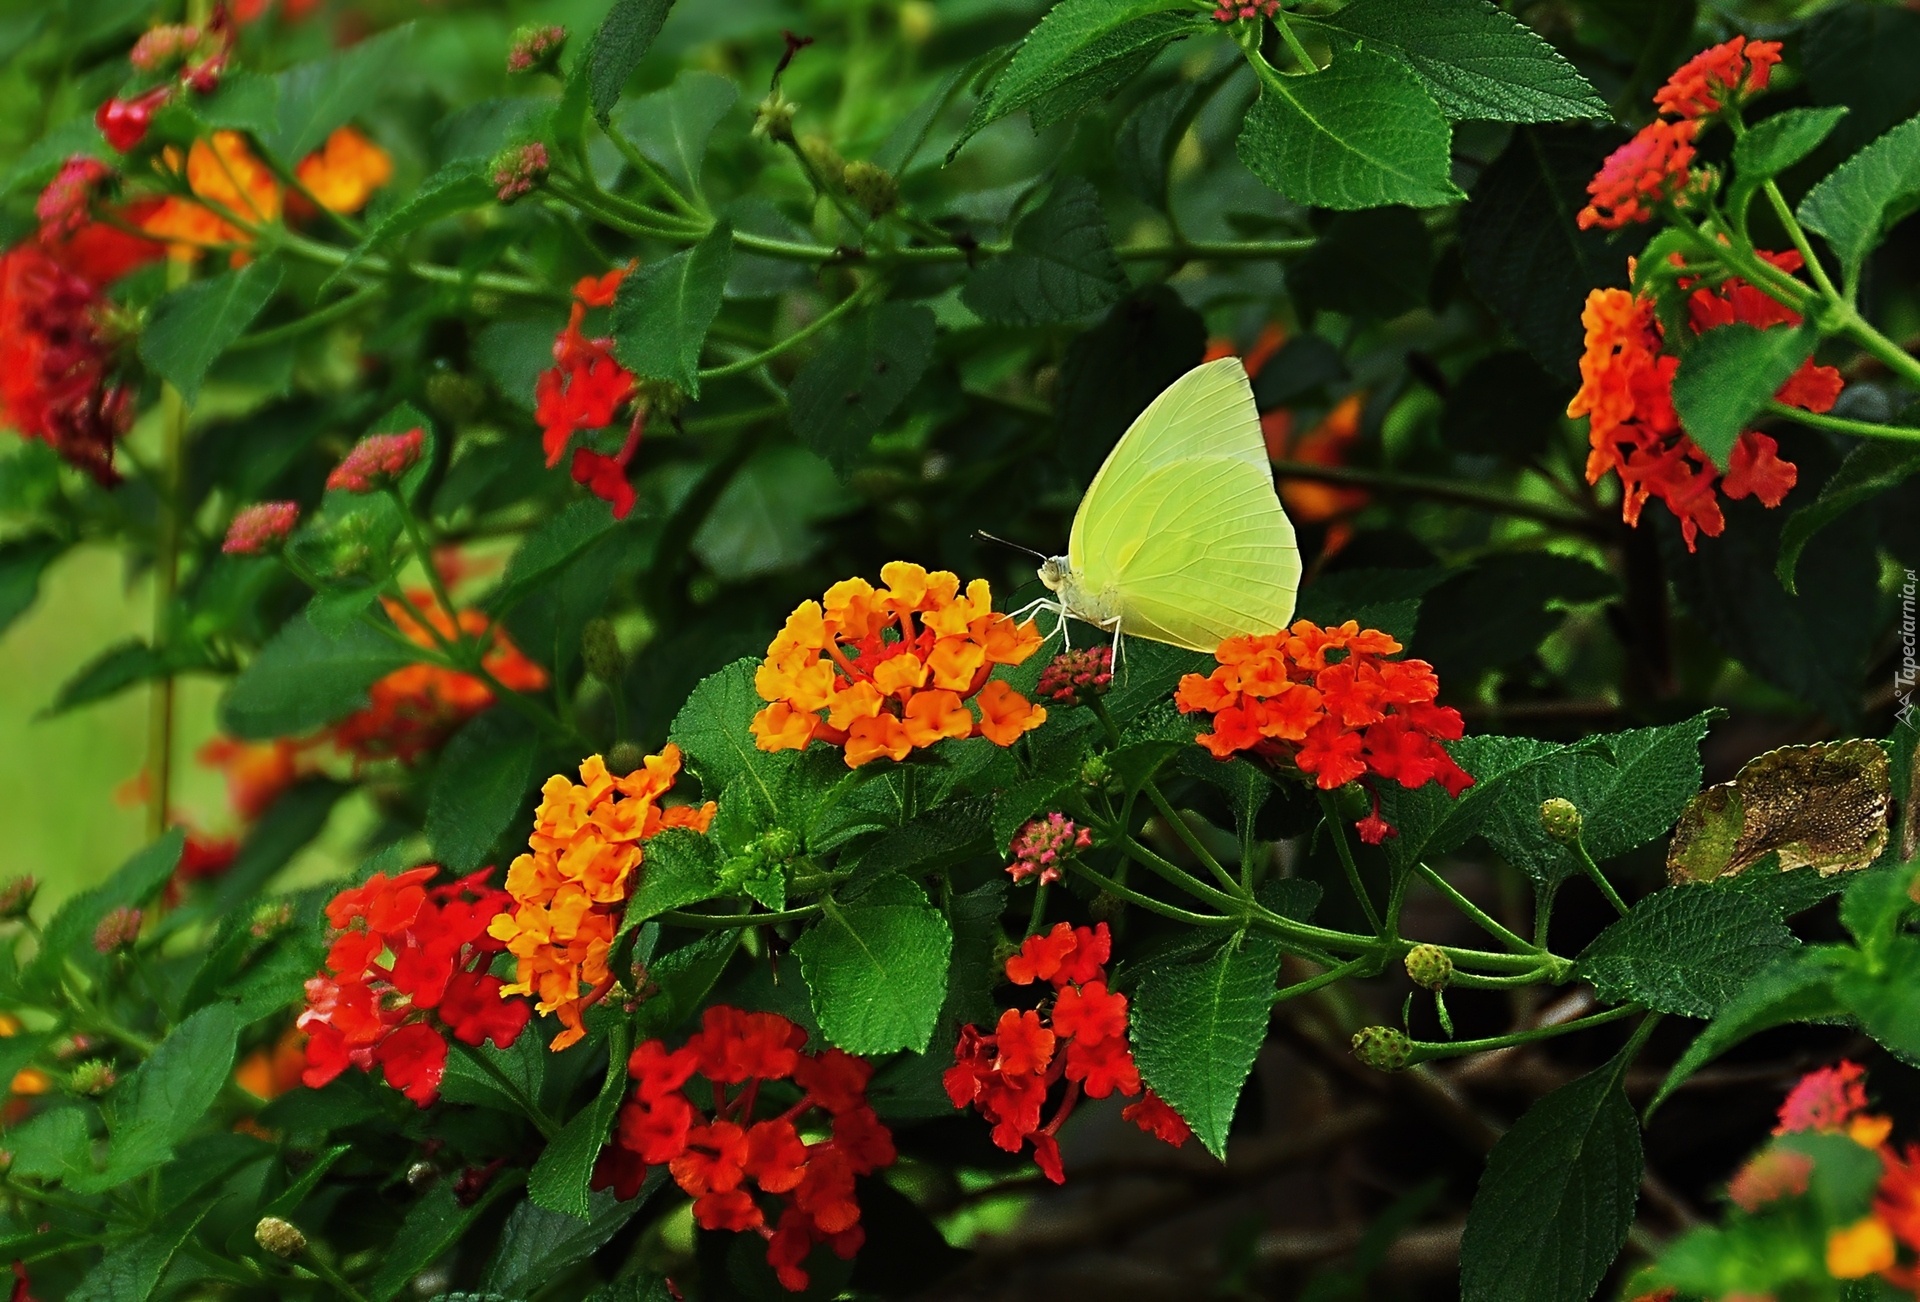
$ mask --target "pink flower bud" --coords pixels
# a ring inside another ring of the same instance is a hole
[[[1112,677],[1112,652],[1110,647],[1100,646],[1085,650],[1063,652],[1054,659],[1040,675],[1035,694],[1044,699],[1070,704],[1082,704],[1094,697],[1104,695],[1109,689]]]
[[[93,938],[93,946],[99,953],[108,954],[131,947],[138,938],[143,916],[140,910],[120,905],[107,913],[97,925]]]
[[[424,431],[417,428],[403,433],[371,435],[361,440],[329,475],[326,486],[330,490],[342,489],[358,493],[370,492],[395,481],[417,462],[423,453]]]
[[[255,504],[242,509],[233,518],[221,549],[228,554],[259,555],[273,550],[283,543],[297,523],[300,509],[295,502],[281,501]]]
[[[1062,861],[1092,844],[1090,830],[1080,827],[1060,813],[1053,812],[1040,819],[1031,820],[1020,829],[1013,840],[1010,851],[1012,858],[1007,869],[1015,884],[1038,872],[1041,885],[1060,879]]]
[[[60,171],[39,197],[36,208],[42,242],[51,242],[73,234],[86,224],[89,218],[89,204],[94,187],[111,174],[111,170],[98,160],[86,155],[74,155],[66,160]]]
[[[507,62],[508,73],[522,74],[539,71],[551,67],[556,62],[569,34],[566,27],[558,25],[521,27],[514,35]]]
[[[196,25],[159,25],[146,31],[136,42],[129,54],[129,61],[136,70],[147,73],[163,72],[187,54],[200,41],[201,33]]]
[[[549,168],[549,155],[543,143],[533,142],[504,152],[494,160],[492,180],[500,203],[510,204],[529,193],[545,179]]]

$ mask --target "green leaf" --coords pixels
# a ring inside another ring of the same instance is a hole
[[[644,1002],[632,1026],[636,1040],[663,1035],[685,1022],[697,1011],[726,967],[738,945],[740,933],[737,928],[712,933],[657,958],[649,966],[649,974],[659,987],[659,993]]]
[[[1744,323],[1734,323],[1704,332],[1682,358],[1672,386],[1673,406],[1687,432],[1724,472],[1738,437],[1812,353],[1819,340],[1819,329],[1810,322],[1799,327],[1782,326],[1763,330]]]
[[[1114,138],[1114,161],[1122,179],[1139,199],[1156,208],[1165,208],[1169,169],[1173,154],[1202,103],[1202,88],[1198,83],[1182,80],[1143,99],[1124,120]]]
[[[576,67],[573,77],[584,74],[591,109],[600,123],[606,123],[626,84],[658,36],[674,0],[616,0]]]
[[[1099,195],[1089,183],[1076,176],[1062,176],[1045,202],[1015,226],[1009,251],[972,273],[961,293],[963,303],[984,319],[1011,324],[1045,324],[1077,321],[1112,306],[1128,292],[1127,277],[1113,249]]]
[[[863,849],[853,866],[854,874],[841,888],[842,897],[857,895],[863,883],[894,873],[917,878],[995,849],[988,799],[949,800],[881,836]]]
[[[1808,192],[1795,212],[1801,224],[1825,236],[1845,269],[1849,282],[1855,279],[1866,258],[1888,230],[1920,204],[1920,119],[1919,115],[1894,128],[1854,155]]]
[[[1035,133],[1075,117],[1090,106],[1112,96],[1150,66],[1170,41],[1208,31],[1211,25],[1196,15],[1176,13],[1151,14],[1123,25],[1081,52],[1066,77],[1024,103]]]
[[[369,688],[376,680],[413,661],[407,651],[377,630],[362,624],[350,625],[337,640],[324,635],[302,613],[289,620],[231,684],[220,704],[221,725],[234,736],[250,740],[302,734],[367,706]]]
[[[9,1174],[48,1181],[85,1181],[94,1175],[91,1157],[92,1143],[84,1107],[61,1105],[33,1117],[8,1131],[7,1142],[12,1158]]]
[[[796,374],[788,393],[789,416],[794,432],[810,450],[826,460],[843,480],[848,477],[874,437],[918,383],[933,355],[935,315],[923,305],[896,302],[879,305],[848,324]]]
[[[638,98],[622,107],[616,126],[685,193],[699,196],[701,167],[713,131],[738,100],[738,89],[733,81],[711,72],[689,70],[681,72],[669,87]]]
[[[1745,187],[1754,187],[1778,175],[1802,160],[1822,143],[1848,111],[1843,105],[1823,108],[1798,108],[1781,111],[1753,125],[1735,142],[1732,157],[1737,183]]]
[[[710,836],[685,828],[668,828],[646,841],[640,883],[624,914],[622,931],[666,911],[712,898],[721,892],[719,873],[724,856]]]
[[[1394,57],[1411,69],[1448,118],[1521,123],[1552,122],[1584,119],[1611,120],[1611,111],[1582,75],[1533,30],[1485,0],[1425,0],[1417,5],[1395,0],[1358,0],[1319,22],[1373,51]]]
[[[992,84],[946,156],[949,162],[971,136],[996,119],[1029,106],[1072,80],[1093,76],[1117,63],[1125,64],[1144,50],[1155,50],[1180,33],[1204,30],[1205,16],[1181,10],[1177,0],[1060,0],[1024,40],[1012,59]]]
[[[1832,987],[1842,1004],[1858,1021],[1861,1029],[1895,1055],[1910,1063],[1920,1059],[1920,939],[1909,935],[1891,936],[1878,962],[1860,961],[1836,973]]]
[[[1410,653],[1432,663],[1442,682],[1459,691],[1469,691],[1487,670],[1507,667],[1534,655],[1540,644],[1566,621],[1566,606],[1597,601],[1617,594],[1616,582],[1607,572],[1578,557],[1543,551],[1490,555],[1473,566],[1452,573],[1423,596]]]
[[[30,187],[38,189],[50,182],[68,158],[80,153],[106,162],[118,156],[106,143],[94,121],[92,111],[53,127],[12,159],[4,179],[0,181],[0,197]]]
[[[1496,809],[1505,777],[1545,758],[1563,752],[1564,747],[1528,738],[1474,736],[1447,745],[1448,752],[1477,781],[1458,800],[1449,797],[1437,782],[1412,790],[1384,783],[1379,792],[1381,813],[1399,833],[1383,845],[1389,862],[1397,871],[1423,859],[1434,860],[1469,840]],[[1538,802],[1533,814],[1537,826]]]
[[[1878,439],[1862,439],[1823,486],[1816,502],[1796,509],[1783,525],[1775,573],[1786,592],[1797,595],[1796,572],[1801,554],[1810,539],[1827,526],[1857,510],[1876,497],[1893,490],[1920,468],[1920,446]]]
[[[488,594],[483,605],[495,616],[506,614],[551,581],[561,571],[600,540],[609,530],[619,527],[606,503],[597,500],[576,502],[530,531],[513,554],[498,587]]]
[[[778,811],[782,805],[778,793],[785,756],[758,751],[750,729],[751,720],[764,704],[753,685],[761,657],[745,657],[700,681],[673,722],[670,734],[709,798],[717,798],[736,778],[747,777],[754,789],[754,797],[767,809]]]
[[[641,1208],[642,1198],[621,1201],[608,1189],[591,1195],[586,1218],[542,1207],[529,1199],[518,1205],[508,1217],[479,1287],[511,1297],[532,1297],[554,1279],[604,1246]]]
[[[265,144],[283,161],[291,165],[322,144],[334,129],[363,111],[387,88],[405,81],[396,74],[411,45],[414,29],[410,22],[364,40],[324,59],[294,66],[278,75],[279,91],[278,129]]]
[[[1627,1063],[1620,1058],[1548,1095],[1533,1106],[1497,1144],[1490,1155],[1469,1214],[1461,1247],[1461,1302],[1583,1302],[1592,1297],[1627,1237],[1643,1171],[1639,1126],[1621,1083]]]
[[[520,715],[500,705],[473,718],[449,741],[435,768],[429,788],[424,830],[438,860],[455,874],[466,874],[481,866],[493,846],[512,824],[533,778],[538,738]]]
[[[147,1302],[175,1255],[198,1226],[213,1210],[217,1203],[209,1201],[197,1206],[184,1206],[152,1230],[110,1247],[68,1296],[69,1302]]]
[[[197,399],[201,384],[214,361],[244,332],[278,290],[284,272],[277,259],[265,258],[231,271],[172,290],[155,304],[138,343],[140,356],[147,366],[175,387],[190,407]]]
[[[108,647],[96,655],[64,682],[41,717],[52,717],[81,706],[107,699],[136,684],[166,675],[172,669],[167,659],[143,640],[136,637]]]
[[[1465,274],[1474,291],[1512,330],[1517,340],[1549,373],[1570,385],[1579,381],[1577,365],[1583,350],[1582,308],[1589,290],[1599,287],[1623,287],[1628,283],[1627,258],[1644,243],[1644,228],[1615,232],[1579,229],[1576,216],[1587,201],[1585,186],[1612,150],[1628,138],[1618,128],[1522,126],[1475,183],[1461,226],[1461,251]]]
[[[1288,288],[1315,307],[1354,316],[1393,317],[1427,303],[1434,256],[1431,236],[1417,212],[1399,205],[1334,215],[1322,230],[1313,248],[1287,271]]]
[[[113,1188],[171,1159],[174,1147],[199,1120],[215,1100],[231,1072],[239,1026],[233,1005],[215,1002],[175,1026],[144,1064],[112,1094],[114,1123],[104,1171],[75,1185],[86,1192]]]
[[[1840,920],[1858,946],[1863,964],[1870,970],[1877,970],[1883,965],[1896,937],[1901,934],[1907,915],[1913,912],[1916,900],[1910,893],[1915,876],[1912,865],[1895,864],[1859,874],[1851,881],[1841,902]]]
[[[184,847],[184,829],[175,827],[131,856],[108,880],[96,888],[68,897],[46,927],[36,954],[22,974],[23,983],[31,988],[47,990],[59,987],[66,962],[75,961],[85,964],[100,958],[91,949],[91,939],[101,920],[116,907],[139,908],[160,891],[177,867]]]
[[[426,178],[409,198],[383,216],[321,286],[322,294],[376,248],[394,243],[435,222],[473,209],[484,208],[496,202],[496,188],[490,176],[490,159],[467,157],[454,159]]]
[[[30,536],[0,544],[0,633],[4,633],[37,599],[41,577],[49,566],[66,551],[66,544],[54,537]]]
[[[1089,483],[1126,429],[1165,388],[1200,362],[1207,344],[1206,322],[1169,286],[1157,283],[1132,294],[1115,305],[1098,325],[1079,334],[1069,343],[1060,371],[1055,400],[1057,441],[1063,458],[1078,483]]]
[[[1133,1011],[1131,1037],[1142,1078],[1186,1120],[1208,1151],[1222,1160],[1237,1101],[1266,1033],[1281,956],[1280,944],[1268,936],[1243,933],[1204,962],[1156,969],[1142,979]]]
[[[732,255],[731,225],[722,219],[696,246],[639,268],[621,283],[614,308],[615,352],[621,363],[640,376],[671,382],[691,397],[699,397],[699,359],[709,329],[720,306]]]
[[[1764,901],[1743,894],[1693,885],[1664,889],[1637,902],[1630,913],[1604,930],[1579,957],[1577,975],[1593,984],[1600,999],[1609,1003],[1634,1002],[1662,1012],[1709,1019],[1755,976],[1799,943]]]
[[[592,1209],[591,1176],[597,1157],[609,1137],[616,1113],[627,1089],[626,1063],[632,1033],[623,1021],[610,1030],[607,1046],[610,1062],[601,1088],[590,1105],[578,1111],[541,1153],[529,1175],[528,1196],[538,1206],[584,1220],[590,1217]]]
[[[905,1049],[925,1053],[947,989],[952,933],[944,916],[928,904],[922,888],[905,878],[883,878],[854,905],[829,904],[823,917],[793,944],[819,1025],[828,1040],[851,1053],[867,1055]]]
[[[1387,55],[1359,48],[1335,51],[1332,62],[1321,72],[1294,76],[1264,75],[1260,96],[1246,116],[1236,146],[1241,161],[1264,183],[1299,204],[1346,210],[1400,203],[1419,208],[1450,204],[1465,197],[1450,180],[1451,131],[1444,115],[1413,72]]]
[[[455,1196],[452,1181],[443,1180],[435,1184],[410,1208],[399,1229],[380,1256],[380,1264],[373,1277],[360,1287],[370,1302],[388,1302],[405,1290],[414,1277],[447,1252],[488,1209],[494,1200],[518,1187],[518,1178],[502,1174],[469,1206],[462,1206]]]
[[[1753,977],[1736,995],[1726,1001],[1671,1069],[1646,1110],[1649,1118],[1667,1097],[1697,1070],[1715,1057],[1761,1031],[1792,1022],[1830,1021],[1845,1012],[1833,990],[1833,977],[1848,952],[1836,946],[1808,947],[1787,953],[1771,967]]]
[[[1559,431],[1573,389],[1551,377],[1525,352],[1515,350],[1496,353],[1475,363],[1453,387],[1447,398],[1440,430],[1442,442],[1459,451],[1505,455],[1519,459],[1544,454]]]
[[[761,447],[728,481],[693,537],[693,552],[715,577],[730,584],[794,569],[812,557],[826,541],[815,524],[846,515],[862,501],[846,489],[825,461],[804,447],[782,443]]]

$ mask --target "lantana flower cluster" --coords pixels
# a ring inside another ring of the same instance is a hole
[[[759,750],[803,749],[815,739],[843,747],[846,765],[853,769],[885,756],[896,761],[942,740],[981,736],[1004,748],[1045,721],[1048,712],[991,675],[995,667],[1019,665],[1043,642],[1031,619],[1023,624],[993,610],[990,585],[980,578],[969,582],[963,595],[956,575],[897,561],[884,566],[879,590],[857,577],[830,587],[823,602],[807,601],[797,608],[772,642],[754,681],[760,697],[771,704],[756,714],[751,725]]]
[[[693,1198],[693,1218],[705,1230],[755,1231],[767,1239],[767,1260],[784,1288],[798,1292],[810,1283],[804,1264],[816,1244],[826,1243],[842,1260],[852,1258],[865,1240],[854,1181],[892,1164],[897,1156],[891,1134],[865,1099],[872,1065],[835,1047],[807,1054],[807,1031],[778,1014],[714,1005],[705,1010],[701,1029],[677,1050],[651,1039],[634,1049],[627,1068],[638,1086],[619,1114],[614,1142],[601,1152],[593,1187],[612,1188],[620,1199],[636,1197],[649,1166],[666,1165],[677,1186]],[[806,1143],[798,1125],[812,1114],[828,1137]],[[684,1088],[696,1075],[704,1078],[705,1108]],[[778,1115],[755,1121],[756,1107],[777,1097]],[[771,1217],[768,1197],[779,1204]]]
[[[583,277],[575,284],[569,320],[552,345],[555,365],[537,377],[535,417],[543,432],[543,444],[549,468],[558,465],[575,435],[613,425],[623,408],[640,394],[637,378],[615,359],[611,337],[587,337],[583,331],[588,309],[612,307],[621,281],[634,268],[630,263],[597,277]],[[575,449],[571,467],[572,478],[612,505],[616,518],[624,519],[634,505],[634,493],[626,476],[627,467],[637,451],[644,424],[644,413],[637,413],[621,450],[611,457],[584,447]]]
[[[307,194],[333,213],[357,213],[392,177],[391,156],[354,127],[337,127],[322,146],[295,165],[295,177],[306,194],[285,189],[271,168],[253,153],[244,134],[223,129],[192,143],[184,157],[172,146],[161,152],[160,165],[185,192],[168,195],[138,222],[146,233],[169,244],[172,257],[195,259],[206,245],[251,246],[253,236],[242,227],[269,225],[285,215],[301,219],[315,214]]]
[[[1733,447],[1725,476],[1682,427],[1672,402],[1672,384],[1680,362],[1666,347],[1654,299],[1619,288],[1591,290],[1584,311],[1585,347],[1580,364],[1582,386],[1568,407],[1568,416],[1589,418],[1588,481],[1597,482],[1611,469],[1622,479],[1622,519],[1635,526],[1649,497],[1659,497],[1679,521],[1688,550],[1694,550],[1699,533],[1718,537],[1726,526],[1715,489],[1736,500],[1752,495],[1769,508],[1778,507],[1797,481],[1797,466],[1779,457],[1776,440],[1756,430],[1742,433]],[[1694,334],[1739,322],[1763,329],[1782,324],[1799,325],[1801,317],[1759,289],[1734,277],[1715,287],[1685,279],[1689,325]],[[1776,393],[1777,402],[1816,413],[1830,411],[1845,384],[1838,371],[1807,359]],[[1804,265],[1798,252],[1766,253],[1759,255],[1784,272],[1796,272]]]
[[[615,981],[607,962],[624,905],[638,880],[645,840],[671,826],[706,832],[716,811],[716,804],[664,806],[682,765],[680,750],[670,743],[627,776],[614,776],[598,754],[581,763],[579,784],[556,774],[544,784],[528,849],[511,863],[506,882],[507,893],[489,924],[489,934],[515,956],[518,972],[507,993],[534,994],[540,1014],[556,1013],[564,1028],[550,1045],[557,1052],[584,1038],[583,1011],[608,993]]]
[[[1441,743],[1463,736],[1464,722],[1456,709],[1435,704],[1440,682],[1427,661],[1385,659],[1403,648],[1385,632],[1361,629],[1356,621],[1323,628],[1303,619],[1282,633],[1226,639],[1215,652],[1219,666],[1210,675],[1186,674],[1174,697],[1180,712],[1211,714],[1213,728],[1195,739],[1220,761],[1244,752],[1308,774],[1320,789],[1331,790],[1357,780],[1388,779],[1412,789],[1436,780],[1455,798],[1475,780],[1460,768]],[[1362,839],[1375,844],[1396,833],[1378,814],[1376,795],[1373,811],[1357,825]]]
[[[1697,55],[1677,70],[1653,98],[1661,114],[1610,155],[1587,187],[1592,201],[1577,215],[1580,228],[1614,229],[1651,220],[1663,205],[1685,206],[1689,197],[1711,183],[1709,177],[1692,173],[1697,135],[1714,118],[1766,90],[1772,67],[1781,60],[1781,44],[1773,41],[1752,41],[1736,36]]]
[[[485,885],[490,869],[437,886],[428,885],[440,872],[431,864],[390,877],[383,872],[337,894],[324,910],[334,932],[323,970],[306,983],[306,1006],[296,1025],[307,1034],[303,1083],[322,1087],[352,1065],[365,1073],[380,1066],[388,1083],[424,1109],[436,1099],[448,1055],[447,1033],[472,1047],[490,1039],[498,1049],[509,1048],[530,1020],[526,1001],[503,998],[503,982],[486,970],[503,945],[487,934],[488,922],[507,901],[505,893]]]
[[[1052,1182],[1064,1183],[1065,1175],[1056,1135],[1082,1095],[1094,1099],[1142,1094],[1144,1088],[1127,1039],[1128,1003],[1126,996],[1109,988],[1105,966],[1110,956],[1111,938],[1105,921],[1091,928],[1060,922],[1046,933],[1029,936],[1005,964],[1006,977],[1019,986],[1046,983],[1052,1002],[1039,1009],[1003,1011],[992,1033],[983,1034],[971,1023],[962,1028],[955,1050],[955,1064],[943,1074],[943,1084],[956,1109],[972,1106],[993,1125],[992,1141],[1012,1153],[1031,1143],[1035,1163]],[[1177,1148],[1192,1133],[1177,1113],[1148,1088],[1141,1099],[1122,1110],[1125,1118]],[[1041,1115],[1051,1089],[1064,1078],[1068,1084],[1053,1117],[1043,1125]]]

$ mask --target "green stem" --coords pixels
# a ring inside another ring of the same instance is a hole
[[[871,220],[855,209],[848,198],[840,189],[828,185],[795,137],[788,134],[780,141],[794,158],[819,197],[827,198],[855,232],[864,236]]]
[[[825,903],[819,902],[781,911],[728,915],[691,913],[670,909],[655,916],[663,924],[703,930],[728,930],[760,925],[802,920],[823,911]]]
[[[382,287],[375,285],[364,287],[293,321],[243,336],[229,347],[230,352],[271,346],[305,334],[345,317],[383,293]]]
[[[1292,30],[1283,11],[1276,10],[1273,16],[1273,20],[1284,42],[1304,73],[1314,73],[1320,70]]]
[[[1808,411],[1770,400],[1764,408],[1770,414],[1808,426],[1861,437],[1903,442],[1920,442],[1920,428],[1897,426],[1851,420]]]
[[[1211,927],[1234,927],[1240,925],[1236,918],[1195,913],[1160,901],[1133,890],[1076,860],[1068,860],[1068,868],[1117,898],[1166,917],[1194,926]]]
[[[1314,992],[1346,976],[1358,973],[1366,975],[1369,968],[1377,972],[1380,961],[1378,954],[1365,954],[1344,962],[1317,975],[1278,990],[1271,997],[1271,1003],[1276,1005],[1287,1000]]]
[[[426,621],[428,628],[451,654],[458,654],[470,645],[460,628],[457,609],[435,563],[431,548],[418,517],[397,484],[390,484],[385,489],[401,515],[403,525],[418,562],[424,571],[433,595],[453,629],[454,645],[449,645],[430,621]],[[473,647],[475,663],[480,659],[481,648]]]
[[[1769,178],[1764,184],[1763,189],[1775,213],[1801,256],[1808,271],[1820,293],[1830,301],[1840,301],[1841,295],[1830,279],[1775,181]]]
[[[1583,870],[1622,917],[1629,912],[1629,908],[1616,889],[1603,873],[1585,846],[1583,837],[1576,836],[1572,842],[1572,847]]]
[[[502,294],[548,301],[568,302],[571,296],[569,291],[526,278],[490,272],[469,272],[428,263],[408,263],[408,274],[432,283],[455,285],[471,285],[475,288]],[[345,265],[352,256],[351,252],[288,232],[278,234],[277,246],[296,256],[318,264],[336,268]],[[356,261],[356,266],[372,276],[382,276],[393,271],[392,265],[383,257],[369,256]]]
[[[1849,304],[1842,304],[1837,323],[1840,330],[1866,351],[1886,365],[1910,386],[1920,387],[1920,360],[1871,325]]]
[[[478,1048],[455,1039],[455,1043],[463,1054],[494,1080],[521,1109],[546,1140],[551,1141],[557,1137],[560,1127],[544,1113],[536,1100],[528,1097],[524,1091]]]
[[[1205,846],[1160,791],[1156,783],[1150,777],[1143,785],[1142,789],[1166,825],[1196,858],[1200,860],[1226,889],[1229,896],[1244,898],[1246,891],[1240,880],[1227,870]]]
[[[662,195],[670,205],[688,217],[703,222],[708,220],[709,216],[704,209],[682,194],[661,169],[631,142],[609,121],[601,125],[602,134],[610,141],[630,166]]]
[[[690,226],[673,217],[597,188],[586,188],[561,178],[550,177],[547,188],[553,194],[611,226],[635,235],[686,242],[698,238],[703,232],[700,227]]]
[[[1273,473],[1278,480],[1290,478],[1373,489],[1462,504],[1491,513],[1526,519],[1570,531],[1596,536],[1606,533],[1606,522],[1599,518],[1521,499],[1513,495],[1448,479],[1357,467],[1320,465],[1291,461],[1273,462]]]
[[[1462,894],[1422,860],[1414,864],[1414,871],[1432,886],[1461,912],[1487,933],[1519,954],[1534,954],[1539,952],[1534,946],[1504,926]]]
[[[1541,1041],[1607,1024],[1646,1011],[1639,1004],[1625,1004],[1615,1008],[1566,1022],[1503,1035],[1473,1040],[1442,1042],[1413,1041],[1408,1065],[1490,1051]]]
[[[1121,851],[1173,885],[1200,900],[1235,915],[1246,913],[1250,902],[1236,898],[1213,888],[1119,830],[1105,829]]]
[[[1345,834],[1344,821],[1339,814],[1331,793],[1316,787],[1316,794],[1323,813],[1323,817],[1352,890],[1376,936],[1384,938],[1384,931],[1381,919],[1366,889]]]
[[[352,1302],[368,1302],[365,1296],[315,1253],[309,1252],[299,1267],[326,1283]]]
[[[760,352],[748,357],[716,367],[699,370],[700,381],[706,382],[754,370],[815,335],[875,296],[868,288],[862,288],[803,327]]]
[[[1164,243],[1124,246],[1114,251],[1122,261],[1216,261],[1277,259],[1307,253],[1318,241],[1308,238],[1256,241],[1223,241],[1181,240]]]

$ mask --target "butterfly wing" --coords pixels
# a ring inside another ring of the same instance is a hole
[[[1237,358],[1223,358],[1191,369],[1162,392],[1128,428],[1100,468],[1076,512],[1069,540],[1068,559],[1096,591],[1113,581],[1112,562],[1117,533],[1129,533],[1124,511],[1115,509],[1156,472],[1187,458],[1220,458],[1243,462],[1267,476],[1269,465],[1253,394],[1242,363]]]
[[[1279,502],[1267,467],[1228,457],[1190,457],[1152,472],[1112,508],[1119,520],[1108,556],[1112,566],[1111,584],[1120,606],[1120,632],[1195,650],[1211,650],[1227,637],[1279,631],[1291,621],[1302,567],[1292,526]]]

